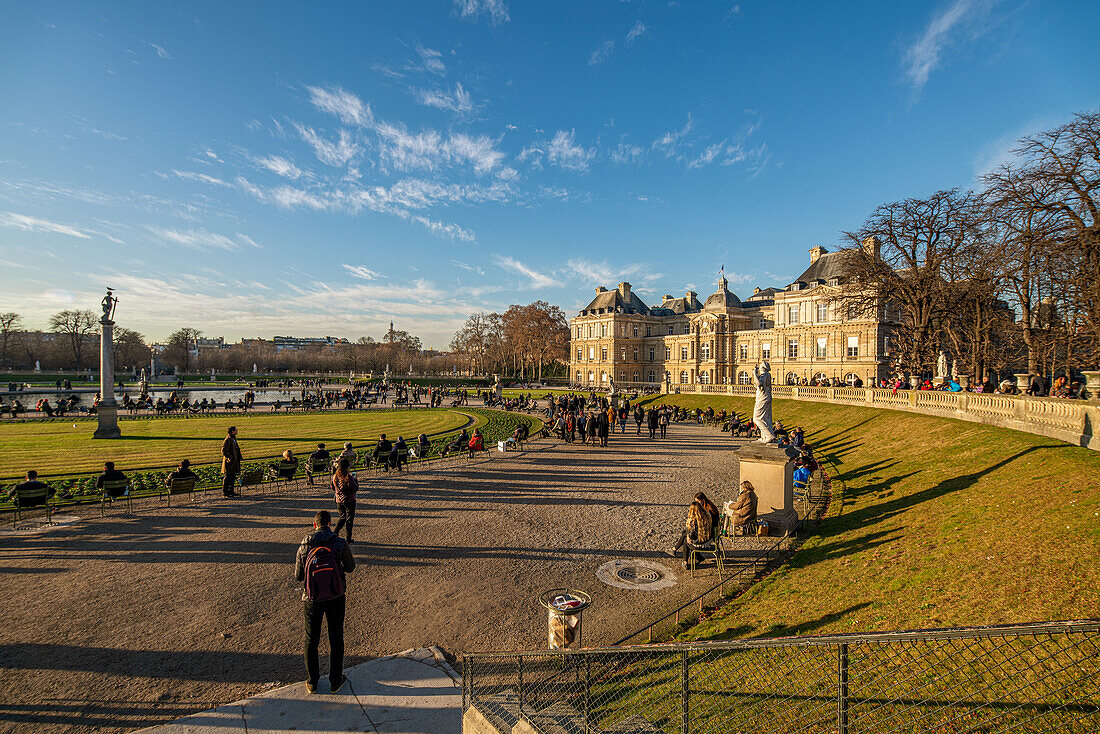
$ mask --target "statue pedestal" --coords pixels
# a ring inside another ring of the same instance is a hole
[[[793,532],[800,518],[793,506],[793,480],[794,460],[800,454],[795,448],[782,447],[774,443],[764,444],[757,442],[751,442],[738,449],[740,481],[749,481],[753,486],[758,499],[758,519],[767,522],[770,530],[777,529],[784,534]]]
[[[114,439],[122,437],[118,426],[117,417],[118,411],[117,404],[112,400],[109,404],[102,402],[97,406],[97,414],[98,426],[93,435],[94,439]]]

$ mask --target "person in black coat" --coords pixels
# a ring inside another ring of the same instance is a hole
[[[381,434],[373,453],[373,457],[376,463],[383,465],[385,471],[389,472],[390,460],[390,455],[394,445],[387,439],[385,434]]]
[[[656,410],[651,409],[646,412],[647,426],[649,432],[649,436],[652,440],[656,437],[656,433],[658,426],[658,414]]]

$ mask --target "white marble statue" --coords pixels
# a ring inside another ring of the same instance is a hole
[[[948,377],[948,359],[946,354],[942,349],[938,355],[936,375],[938,377]]]
[[[756,395],[753,416],[753,423],[759,428],[761,436],[759,440],[760,443],[775,443],[775,436],[772,429],[772,382],[769,363],[763,360],[758,366],[754,368],[753,377],[756,388]]]

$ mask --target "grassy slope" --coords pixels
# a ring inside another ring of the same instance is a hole
[[[197,464],[218,460],[227,425],[237,425],[243,454],[246,459],[274,456],[289,448],[298,453],[309,453],[319,441],[339,450],[344,441],[351,441],[358,447],[375,442],[382,431],[394,438],[400,433],[408,440],[422,432],[430,434],[457,428],[467,421],[466,415],[444,410],[388,410],[354,413],[262,414],[207,417],[144,419],[119,421],[124,437],[116,441],[93,440],[95,422],[91,420],[69,421],[31,421],[20,423],[0,424],[0,477],[14,477],[33,467],[44,475],[97,470],[107,460],[114,460],[120,468],[169,466],[185,456]]]
[[[835,497],[827,520],[786,566],[757,585],[723,611],[685,634],[688,639],[723,638],[1018,622],[1100,616],[1100,453],[1030,434],[971,423],[893,411],[780,400],[775,402],[775,417],[788,426],[805,425],[809,442],[834,461],[846,486],[843,497]],[[658,400],[693,407],[734,408],[743,414],[751,410],[751,400],[702,396],[670,396]]]

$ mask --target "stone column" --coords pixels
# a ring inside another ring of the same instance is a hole
[[[1100,401],[1100,371],[1082,371],[1085,378],[1085,397],[1091,401]]]
[[[121,434],[117,420],[117,404],[114,397],[113,334],[114,323],[105,316],[100,321],[101,332],[100,377],[100,401],[97,408],[98,427],[92,436],[97,439],[105,439],[120,438]]]
[[[797,512],[793,506],[793,480],[794,460],[800,454],[795,448],[773,444],[763,444],[754,441],[743,445],[738,451],[740,480],[752,483],[758,499],[758,519],[768,522],[769,530],[777,530],[784,535],[793,531],[799,520]]]

